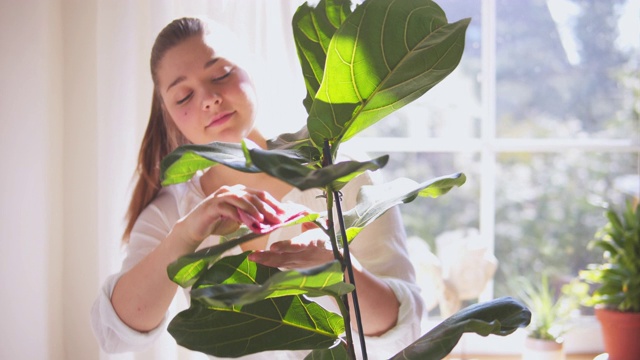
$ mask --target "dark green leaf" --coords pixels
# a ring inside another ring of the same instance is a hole
[[[448,25],[445,14],[434,2],[427,0],[405,0],[401,1],[369,0],[359,6],[334,34],[328,50],[323,78],[310,110],[307,123],[313,143],[320,148],[326,138],[329,142],[345,141],[391,113],[421,96],[451,73],[458,65],[464,49],[464,37],[470,18]]]
[[[492,334],[504,336],[513,333],[517,328],[526,326],[530,323],[531,313],[524,305],[510,297],[504,297],[487,302],[471,305],[448,318],[401,352],[395,355],[392,360],[410,359],[423,360],[434,360],[443,359],[456,345],[463,333],[470,332],[485,336]]]
[[[342,162],[317,169],[314,169],[302,163],[299,159],[293,158],[288,154],[275,150],[270,151],[259,149],[253,149],[250,151],[251,163],[268,174],[284,181],[301,190],[306,190],[312,188],[324,188],[328,187],[332,190],[339,190],[352,178],[367,170],[376,170],[386,165],[388,159],[387,155],[365,162],[349,161]]]
[[[310,139],[308,130],[306,124],[302,129],[295,133],[287,133],[279,135],[278,138],[267,140],[267,150],[294,150],[301,158],[306,159],[306,163],[317,163],[320,159],[320,153],[318,149],[314,147]]]
[[[613,254],[619,253],[616,247],[610,242],[601,240],[595,240],[591,242],[590,242],[588,247],[590,248],[590,249],[594,247],[598,247],[604,251],[607,251]]]
[[[243,145],[236,143],[213,142],[205,145],[183,145],[175,150],[163,159],[161,163],[162,183],[163,186],[179,183],[187,181],[193,177],[197,171],[202,170],[217,164],[223,164],[227,166],[240,171],[253,173],[260,172],[258,168],[248,165],[246,161],[243,149]]]
[[[331,39],[336,31],[350,13],[350,0],[321,0],[316,7],[312,7],[305,3],[298,8],[292,19],[294,39],[307,90],[307,95],[303,103],[308,113],[323,76],[327,52]]]
[[[610,210],[606,212],[606,216],[610,222],[613,227],[621,232],[625,229],[624,228],[620,219],[615,211]]]
[[[246,227],[243,226],[233,234],[238,235],[241,237],[222,242],[217,245],[199,250],[195,252],[181,257],[167,267],[167,272],[170,279],[183,287],[188,287],[194,284],[199,276],[212,264],[216,262],[224,252],[258,237],[262,236],[262,234],[256,234],[249,231]],[[316,213],[311,213],[299,218],[285,223],[280,226],[290,226],[307,222],[314,222],[320,215]]]
[[[300,296],[287,296],[265,300],[245,306],[229,308],[209,308],[194,301],[190,308],[176,315],[169,324],[168,330],[178,344],[189,349],[220,357],[238,357],[258,352],[274,350],[308,350],[331,347],[345,330],[343,318]]]
[[[466,179],[465,175],[461,173],[457,173],[437,178],[420,184],[412,180],[405,178],[399,178],[386,184],[363,186],[360,190],[357,197],[357,205],[352,209],[347,211],[343,214],[347,231],[347,236],[350,241],[366,226],[379,217],[392,207],[402,203],[407,203],[413,201],[417,196],[428,197],[437,197],[448,192],[455,186],[460,186],[465,183]]]
[[[341,317],[300,296],[295,295],[270,298],[242,306],[206,306],[197,301],[192,302],[191,307],[174,317],[169,326],[169,331],[179,344],[190,349],[221,357],[236,357],[258,352],[272,350],[295,350],[327,348],[333,344],[344,331],[344,322]],[[239,255],[225,257],[213,265],[204,278],[194,285],[206,289],[209,284],[220,284],[227,285],[240,284],[247,285],[266,284],[270,278],[276,276],[280,273],[278,269],[267,267],[247,260],[248,252]]]
[[[194,284],[198,278],[209,266],[217,261],[224,252],[243,243],[257,238],[263,235],[259,234],[251,233],[233,240],[221,243],[211,247],[205,248],[190,254],[181,257],[172,263],[167,268],[167,272],[170,279],[179,285],[186,288]]]
[[[198,283],[199,287],[191,291],[191,298],[198,300],[209,306],[221,306],[244,305],[275,297],[304,294],[311,297],[326,296],[338,297],[353,290],[353,285],[343,283],[343,273],[340,263],[336,261],[311,269],[282,271],[271,274],[266,281],[256,281],[259,277],[258,271],[268,271],[259,266],[251,266],[252,263],[245,260],[247,264],[233,264],[233,269],[241,269],[241,275],[250,278],[253,283],[236,283],[228,280],[220,285],[208,285],[206,279]],[[225,270],[220,267],[226,267],[225,258],[214,265],[207,272],[218,278]]]
[[[315,350],[308,354],[303,360],[342,360],[348,358],[348,354],[344,343],[339,343],[339,344],[332,347],[328,349],[321,349]]]

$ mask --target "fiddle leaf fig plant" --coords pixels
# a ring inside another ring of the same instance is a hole
[[[267,149],[261,149],[247,140],[240,144],[215,142],[207,145],[184,145],[162,160],[163,186],[187,181],[198,171],[214,166],[225,166],[248,173],[264,172],[301,190],[320,189],[326,200],[326,211],[304,214],[278,225],[283,227],[311,221],[329,237],[335,257],[334,261],[315,268],[283,271],[248,261],[248,253],[223,257],[223,252],[258,237],[247,225],[222,238],[219,244],[182,257],[167,268],[169,279],[190,290],[192,300],[189,308],[175,316],[169,325],[169,331],[180,345],[218,357],[237,357],[268,350],[309,350],[308,359],[356,358],[350,323],[351,313],[355,315],[359,335],[363,333],[348,244],[356,240],[359,232],[394,206],[426,197],[436,198],[465,183],[465,174],[457,173],[422,182],[401,178],[387,183],[361,187],[357,196],[357,206],[342,211],[340,190],[355,177],[366,171],[375,171],[385,166],[389,158],[386,154],[373,160],[336,162],[340,144],[419,97],[446,77],[457,67],[464,49],[465,32],[470,18],[449,24],[443,10],[431,0],[366,0],[356,7],[347,0],[321,0],[315,7],[305,4],[299,7],[292,20],[294,37],[307,91],[303,103],[308,113],[306,126],[296,133],[285,134],[267,142]],[[440,359],[450,352],[464,332],[505,335],[528,323],[531,314],[521,303],[508,298],[475,305],[456,314],[394,357],[400,359]],[[340,314],[329,312],[310,299],[319,296],[333,297],[340,308]],[[365,338],[359,336],[361,353],[367,359]],[[347,307],[347,294],[353,297],[353,310]]]

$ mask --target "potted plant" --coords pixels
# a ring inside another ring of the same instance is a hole
[[[322,0],[315,7],[305,4],[299,7],[293,19],[294,36],[306,83],[307,93],[304,103],[308,113],[307,125],[297,133],[283,135],[269,142],[267,149],[257,148],[248,141],[238,144],[216,142],[206,145],[184,145],[162,161],[163,185],[187,181],[198,171],[213,166],[228,166],[240,171],[263,172],[280,179],[301,190],[320,188],[326,201],[326,212],[297,216],[279,226],[311,221],[328,235],[335,255],[334,261],[313,269],[282,271],[247,261],[247,255],[220,257],[226,250],[259,236],[246,225],[219,244],[180,258],[168,267],[168,276],[179,285],[191,288],[191,307],[174,317],[168,330],[180,345],[218,357],[236,357],[268,350],[312,350],[308,358],[356,358],[350,328],[351,310],[341,305],[341,314],[329,313],[306,298],[317,296],[332,296],[339,304],[346,304],[346,296],[353,291],[355,319],[360,317],[354,291],[358,285],[343,279],[345,271],[351,273],[349,243],[357,240],[358,232],[393,206],[423,197],[437,197],[464,183],[464,174],[456,173],[420,183],[409,179],[398,179],[386,184],[361,187],[356,208],[341,210],[340,191],[352,178],[367,170],[375,171],[386,164],[388,156],[362,162],[352,161],[335,163],[340,144],[425,93],[456,68],[464,48],[464,35],[470,18],[449,24],[443,11],[431,0],[367,0],[353,9],[349,0]],[[441,359],[451,351],[464,332],[506,335],[529,323],[531,312],[513,298],[501,298],[485,303],[473,305],[458,312],[395,356],[399,359]],[[240,324],[251,318],[251,325],[238,328],[246,342],[224,342],[225,338],[239,338],[224,324]],[[367,358],[364,339],[361,335],[360,341],[363,357]],[[285,306],[290,311],[278,311]]]
[[[572,316],[579,309],[581,295],[586,293],[586,285],[575,280],[562,286],[559,295],[549,281],[549,274],[543,274],[539,283],[535,283],[525,278],[521,278],[517,284],[521,299],[532,312],[532,320],[528,327],[522,359],[527,360],[565,360],[563,341],[563,336],[569,328],[569,322]]]
[[[603,252],[603,261],[598,264],[590,264],[587,269],[580,272],[580,277],[588,283],[596,285],[596,289],[583,301],[585,305],[595,307],[595,313],[602,327],[605,348],[610,360],[625,360],[640,359],[640,343],[638,335],[640,331],[640,204],[634,206],[629,202],[625,210],[618,212],[614,209],[609,209],[606,213],[607,222],[596,234],[595,239],[590,242],[589,246],[600,248]]]

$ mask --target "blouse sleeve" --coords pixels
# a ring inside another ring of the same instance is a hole
[[[133,351],[141,351],[150,347],[165,330],[168,316],[166,315],[161,324],[150,332],[139,332],[126,325],[118,316],[111,303],[111,296],[116,283],[123,274],[134,266],[156,247],[166,237],[177,218],[177,207],[172,197],[166,192],[160,194],[140,215],[132,231],[127,248],[127,254],[120,272],[107,278],[102,287],[100,292],[91,309],[91,322],[94,333],[103,351],[110,353],[117,353]]]
[[[380,336],[372,337],[367,337],[367,352],[383,358],[389,358],[416,340],[421,334],[421,323],[424,306],[419,287],[415,284],[415,272],[407,251],[406,235],[398,207],[393,207],[362,230],[352,242],[350,248],[351,252],[362,266],[385,282],[395,294],[400,304],[397,323],[393,328]],[[367,172],[357,177],[344,188],[344,208],[349,209],[355,206],[357,193],[361,186],[374,184],[372,176]]]

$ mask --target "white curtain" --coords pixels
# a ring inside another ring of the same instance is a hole
[[[304,124],[305,115],[302,103],[305,94],[291,34],[291,16],[302,0],[8,0],[0,2],[0,122],[0,154],[2,158],[0,236],[0,268],[3,283],[0,287],[0,338],[0,359],[190,359],[199,356],[179,349],[168,335],[147,353],[110,356],[100,352],[89,325],[89,310],[105,277],[119,270],[123,252],[120,242],[139,144],[148,118],[152,88],[148,65],[150,49],[155,36],[171,19],[187,15],[203,15],[227,25],[255,52],[256,81],[259,85],[260,114],[258,121],[266,137],[297,130]]]
[[[256,54],[252,68],[257,72],[252,74],[258,86],[260,108],[258,122],[266,136],[274,136],[283,131],[295,131],[305,123],[303,104],[304,87],[292,41],[291,18],[296,7],[296,1],[282,0],[277,2],[266,0],[236,1],[232,0],[173,0],[113,1],[98,1],[97,19],[97,97],[100,173],[98,202],[103,213],[98,218],[99,229],[98,234],[100,268],[99,273],[100,281],[113,272],[118,271],[123,253],[118,240],[123,228],[122,218],[129,195],[131,174],[135,164],[136,154],[148,117],[152,88],[148,65],[150,50],[156,34],[174,18],[185,16],[205,16],[226,25]],[[150,351],[136,354],[110,355],[102,354],[102,359],[198,359],[204,356],[179,348],[170,335],[166,334]]]

